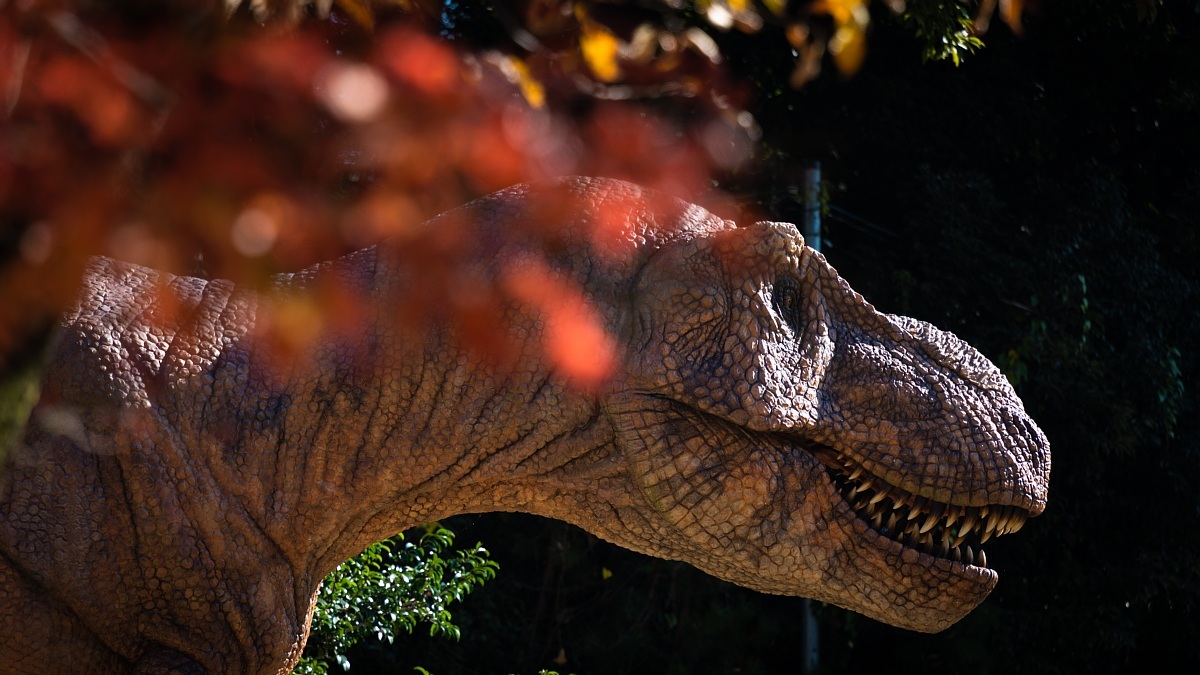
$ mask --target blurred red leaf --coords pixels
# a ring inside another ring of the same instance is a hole
[[[53,57],[38,70],[37,89],[43,100],[70,110],[90,131],[93,142],[105,147],[115,147],[132,142],[140,128],[137,110],[129,91],[95,64],[81,57],[59,55]]]
[[[380,37],[378,50],[380,63],[402,83],[415,89],[422,95],[443,97],[453,93],[463,85],[460,63],[454,51],[443,43],[415,30],[402,28],[389,30]]]
[[[616,347],[614,341],[605,328],[601,316],[576,286],[553,274],[543,261],[527,259],[506,268],[502,286],[511,296],[539,312],[544,322],[543,347],[547,356],[558,372],[575,385],[588,391],[600,387],[614,371],[616,363]]]

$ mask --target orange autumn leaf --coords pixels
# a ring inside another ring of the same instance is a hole
[[[452,48],[430,36],[407,29],[398,29],[385,34],[379,41],[380,63],[399,80],[422,94],[440,96],[451,94],[462,85],[459,59]]]
[[[839,28],[829,43],[829,51],[839,72],[845,76],[853,75],[859,70],[866,56],[866,39],[864,27],[856,24],[851,24]]]
[[[1021,18],[1023,13],[1025,3],[1024,0],[1000,0],[1000,14],[1002,19],[1015,33],[1020,34],[1022,30]]]
[[[600,314],[588,301],[579,289],[557,276],[541,261],[528,260],[507,270],[503,280],[504,289],[514,298],[532,308],[540,314],[546,327],[542,338],[545,354],[557,372],[565,376],[571,383],[584,389],[594,389],[604,383],[614,370],[616,362],[616,345],[603,324]]]
[[[80,58],[59,56],[47,61],[38,75],[38,90],[44,99],[69,110],[86,126],[96,144],[111,147],[131,142],[138,130],[139,117],[137,108],[128,90],[112,79],[90,62]]]

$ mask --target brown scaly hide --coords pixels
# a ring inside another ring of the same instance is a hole
[[[566,520],[630,549],[683,561],[751,589],[821,599],[912,630],[941,631],[982,601],[998,581],[979,548],[981,541],[1014,531],[1045,507],[1050,463],[1048,444],[996,367],[962,341],[919,321],[878,313],[787,225],[765,222],[738,226],[687,203],[616,180],[570,179],[507,189],[437,218],[425,225],[456,258],[454,302],[488,303],[487,319],[465,326],[448,306],[420,313],[406,309],[435,282],[419,262],[431,254],[386,243],[276,280],[258,294],[225,282],[173,276],[103,258],[93,260],[48,371],[42,401],[0,481],[0,613],[0,672],[52,673],[68,662],[91,672],[287,673],[301,653],[319,581],[367,544],[414,524],[468,511],[519,510]],[[298,341],[296,314],[312,294],[332,294],[346,310],[325,317]]]

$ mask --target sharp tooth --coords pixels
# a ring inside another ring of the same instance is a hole
[[[878,529],[882,526],[882,515],[883,514],[879,513],[874,514],[872,522],[875,528]]]
[[[960,534],[956,537],[952,543],[953,546],[956,547],[960,546],[966,538],[966,534],[960,529]]]
[[[907,517],[908,520],[914,520],[917,516],[921,514],[920,506],[914,505],[911,509]]]
[[[969,545],[966,547],[965,558],[967,564],[971,565],[975,565],[974,558],[974,553],[971,547]]]
[[[1027,517],[1023,512],[1016,517],[1015,523],[1011,532],[1016,532],[1020,530],[1026,522]]]
[[[986,542],[993,534],[999,535],[1001,533],[996,532],[997,524],[996,519],[993,517],[988,518],[984,528],[982,541]]]
[[[966,534],[974,530],[977,522],[975,513],[969,512],[964,516],[964,520],[959,529],[960,532]]]
[[[984,532],[981,538],[980,543],[986,543],[990,539],[992,535],[992,531],[989,529]]]
[[[883,500],[887,495],[883,492],[879,492],[868,502],[872,505],[876,504]]]
[[[958,519],[959,515],[958,508],[954,507],[950,507],[947,511],[945,527],[948,528],[952,527]]]
[[[947,539],[943,538],[941,542],[940,557],[945,558],[949,557],[949,543]]]
[[[1017,528],[1016,524],[1019,518],[1018,514],[1015,507],[1011,507],[1007,515],[1007,520],[1006,533],[1010,533],[1015,532]]]
[[[920,529],[921,534],[927,533],[927,532],[932,529],[937,519],[936,515],[930,514],[925,520]]]
[[[981,567],[987,567],[987,562],[985,553],[982,548],[978,553],[977,564]]]
[[[849,480],[853,482],[857,480],[861,475],[863,473],[863,469],[860,467],[854,470],[849,476]]]
[[[890,515],[886,527],[894,533],[895,529],[898,519],[898,514],[894,512]]]
[[[961,562],[962,558],[962,554],[961,550],[955,545],[952,550],[952,557],[955,562]]]
[[[996,532],[997,536],[1007,533],[1008,531],[1010,515],[1007,509],[1000,509],[992,516],[996,521]]]

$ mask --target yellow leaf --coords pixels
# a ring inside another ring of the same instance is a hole
[[[810,12],[814,14],[824,14],[830,16],[839,27],[852,23],[858,24],[864,28],[869,21],[869,14],[864,0],[816,0],[810,7]]]
[[[787,0],[763,0],[763,4],[767,7],[767,9],[777,16],[782,18],[787,8]]]
[[[865,31],[869,23],[869,14],[864,0],[816,0],[812,6],[813,14],[826,14],[833,19],[836,29],[833,36],[828,43],[828,49],[838,70],[844,75],[851,75],[859,69],[865,57],[866,47]]]
[[[509,57],[509,61],[516,75],[517,83],[523,96],[532,108],[542,108],[545,103],[545,90],[541,83],[533,77],[527,65],[522,59],[515,57]]]
[[[583,56],[589,67],[597,78],[605,82],[611,82],[617,80],[620,76],[620,68],[616,59],[619,48],[619,43],[617,38],[600,25],[589,21],[581,24],[581,31],[580,46]]]
[[[601,574],[603,580],[609,580],[613,575],[612,571],[606,567],[602,567]]]
[[[865,57],[866,47],[865,34],[861,27],[855,24],[849,24],[838,29],[829,44],[829,51],[839,72],[845,76],[852,75],[858,71]]]

